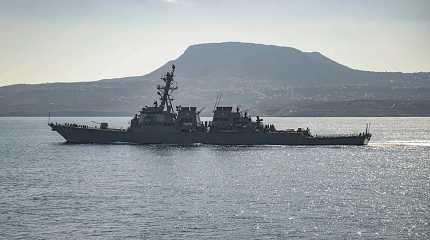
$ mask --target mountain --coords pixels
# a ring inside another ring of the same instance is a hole
[[[206,114],[209,115],[217,95],[222,94],[222,105],[238,105],[252,113],[281,116],[430,116],[430,73],[371,72],[352,69],[336,62],[317,52],[304,52],[293,48],[249,43],[226,42],[192,45],[178,58],[169,62],[147,75],[87,82],[71,83],[57,83],[26,85],[13,85],[0,88],[0,116],[46,116],[48,112],[53,112],[57,115],[76,116],[105,116],[132,115],[144,105],[152,103],[156,96],[155,87],[161,75],[167,71],[173,62],[176,66],[176,78],[179,88],[174,94],[176,105],[195,105],[206,108]]]

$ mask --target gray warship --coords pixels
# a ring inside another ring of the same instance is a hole
[[[157,85],[156,89],[160,99],[150,106],[145,106],[131,119],[129,128],[125,129],[110,128],[108,123],[101,123],[95,127],[72,123],[48,123],[52,130],[57,132],[69,143],[87,144],[91,143],[106,144],[120,143],[137,144],[177,144],[181,145],[194,144],[241,145],[367,145],[372,135],[368,130],[368,124],[365,131],[359,134],[318,136],[312,134],[308,128],[277,130],[273,124],[263,124],[263,119],[258,116],[253,120],[247,113],[242,111],[238,108],[218,106],[219,100],[218,98],[214,108],[212,121],[201,121],[197,107],[191,106],[173,106],[172,92],[177,89],[174,79],[176,65],[172,65],[171,70],[161,77],[162,85]]]

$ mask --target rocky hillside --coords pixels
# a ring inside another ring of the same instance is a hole
[[[53,112],[57,115],[80,116],[106,116],[131,115],[146,104],[151,104],[155,98],[155,87],[159,82],[159,78],[173,62],[177,67],[176,78],[179,88],[174,95],[176,104],[205,107],[208,116],[218,93],[223,95],[221,105],[239,105],[252,113],[259,113],[263,115],[290,116],[430,116],[430,73],[413,73],[371,72],[352,69],[336,62],[317,52],[304,52],[293,48],[249,43],[228,42],[192,45],[180,56],[147,75],[90,82],[41,84],[33,85],[13,85],[0,88],[0,116],[46,116],[48,112]]]

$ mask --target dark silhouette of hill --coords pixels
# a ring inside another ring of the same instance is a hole
[[[166,72],[173,62],[177,67],[176,78],[179,88],[174,94],[177,105],[194,105],[205,108],[208,115],[218,94],[223,94],[222,105],[239,105],[253,113],[283,116],[430,116],[430,73],[371,72],[352,69],[336,62],[317,52],[303,52],[293,48],[249,43],[227,42],[219,43],[200,44],[191,46],[178,58],[169,62],[147,75],[89,82],[40,84],[32,85],[13,85],[0,88],[0,116],[46,116],[48,112],[53,112],[57,115],[82,116],[101,115],[109,116],[133,114],[146,104],[151,104],[156,97],[155,88],[161,75]]]

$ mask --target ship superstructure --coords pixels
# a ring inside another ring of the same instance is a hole
[[[150,106],[145,106],[131,119],[130,126],[126,129],[111,129],[107,123],[100,123],[99,127],[90,127],[86,125],[49,123],[52,130],[56,131],[70,143],[118,143],[145,144],[192,144],[196,143],[209,144],[244,145],[262,145],[266,144],[281,145],[366,145],[371,137],[367,127],[365,132],[354,135],[320,136],[313,136],[308,128],[299,128],[295,130],[277,130],[273,124],[263,124],[263,119],[257,116],[255,121],[245,112],[241,112],[239,107],[215,106],[212,121],[201,122],[197,107],[189,106],[173,106],[172,92],[178,89],[174,80],[175,72],[175,65],[172,65],[171,70],[161,77],[162,85],[157,85],[157,94],[159,98]]]

